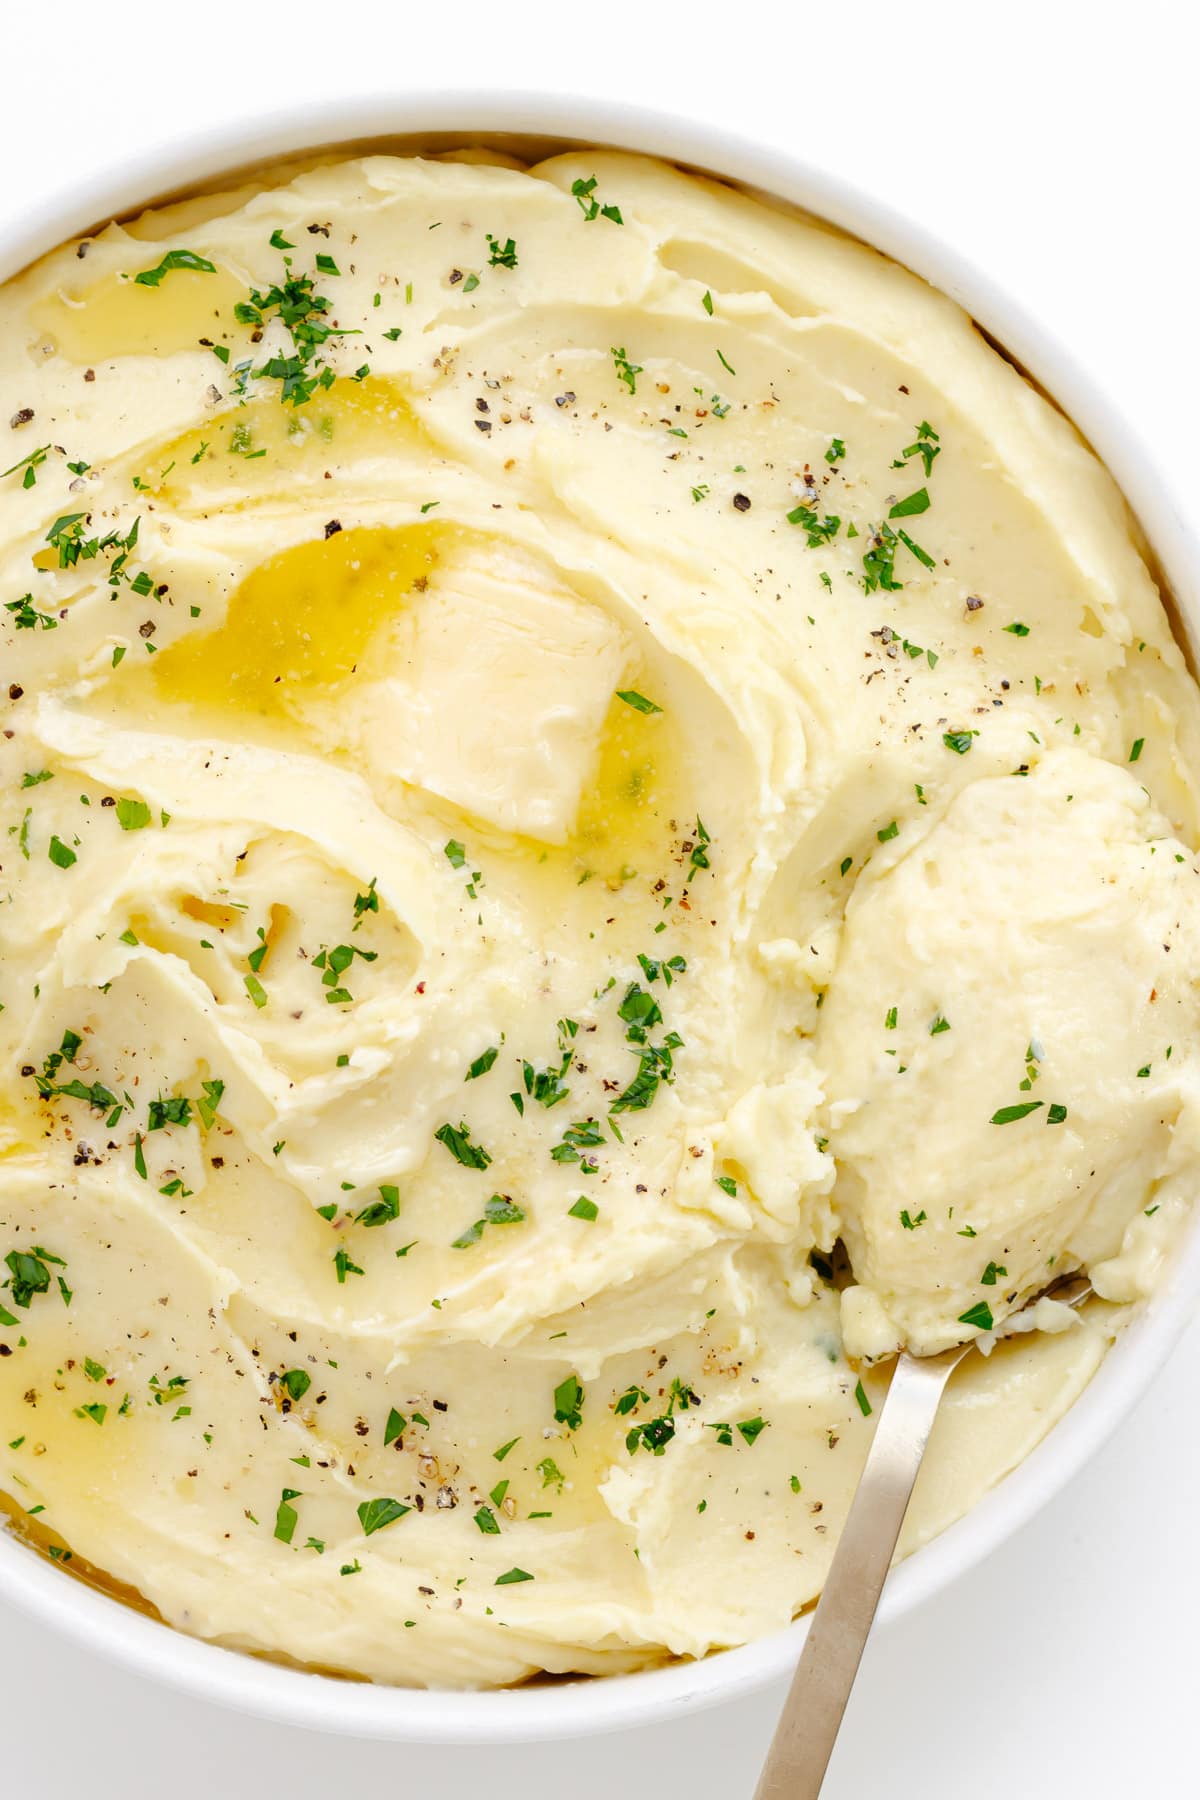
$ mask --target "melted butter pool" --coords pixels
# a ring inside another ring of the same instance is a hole
[[[198,346],[200,338],[227,341],[236,302],[246,298],[247,284],[220,266],[213,274],[183,269],[170,271],[156,287],[138,283],[133,276],[160,260],[142,246],[130,243],[127,274],[114,272],[79,290],[61,287],[33,312],[33,325],[66,359],[86,365],[121,356],[144,355],[163,357]],[[249,338],[244,328],[235,327],[240,339]]]
[[[292,546],[255,568],[231,596],[225,620],[214,630],[192,634],[164,650],[146,672],[160,700],[224,713],[293,714],[302,698],[333,689],[348,680],[359,668],[376,633],[398,614],[414,590],[428,579],[447,534],[441,526],[422,525],[337,531],[333,536]]]
[[[579,870],[592,869],[609,882],[629,877],[626,871],[646,873],[647,859],[660,859],[680,809],[682,750],[679,731],[669,713],[643,714],[614,696],[604,722],[595,769],[583,792],[575,826],[567,847]],[[648,679],[639,673],[638,679],[627,677],[622,686],[636,688]]]
[[[326,472],[376,458],[393,462],[398,457],[419,456],[428,461],[438,452],[416,416],[402,382],[374,375],[360,383],[343,377],[298,408],[282,405],[275,391],[259,392],[204,426],[142,455],[139,475],[149,488],[175,509],[184,513],[218,506],[224,511],[245,509],[279,493],[290,494],[296,482],[323,483]]]

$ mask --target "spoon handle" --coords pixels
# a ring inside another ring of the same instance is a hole
[[[966,1347],[922,1360],[905,1354],[898,1359],[862,1475],[804,1646],[755,1794],[755,1800],[818,1800],[825,1775],[945,1385]]]

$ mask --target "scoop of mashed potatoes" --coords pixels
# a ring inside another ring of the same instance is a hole
[[[944,1527],[1028,1452],[1089,1380],[1126,1311],[1156,1280],[1197,1175],[1197,698],[1118,493],[1071,428],[938,293],[860,244],[707,180],[606,151],[531,166],[480,154],[320,161],[159,210],[65,246],[0,289],[0,366],[10,425],[0,497],[4,736],[1,740],[0,1482],[15,1529],[202,1637],[376,1680],[460,1687],[638,1667],[776,1630],[818,1593],[870,1440],[891,1353],[982,1337],[1060,1274],[1086,1267],[1107,1304],[1060,1316],[964,1365],[949,1394],[905,1535],[910,1548]]]

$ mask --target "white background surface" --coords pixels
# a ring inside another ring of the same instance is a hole
[[[1041,315],[1156,445],[1185,504],[1200,516],[1200,367],[1196,355],[1197,30],[1171,0],[1119,7],[1071,0],[818,4],[673,5],[459,0],[418,10],[400,0],[293,1],[285,7],[49,1],[5,9],[0,27],[0,202],[9,214],[60,193],[82,174],[182,133],[319,97],[445,86],[537,89],[622,97],[706,119],[777,144],[870,190],[948,240]],[[1096,1800],[1200,1794],[1200,1759],[1194,1749],[1200,1568],[1199,1326],[1194,1327],[1148,1400],[1068,1493],[975,1574],[872,1642],[826,1800],[1047,1800],[1068,1785]],[[770,1693],[671,1727],[590,1742],[471,1752],[363,1744],[274,1727],[154,1690],[59,1641],[0,1605],[0,1704],[6,1785],[42,1800],[198,1800],[214,1789],[233,1800],[411,1793],[504,1800],[568,1792],[573,1800],[686,1794],[689,1800],[747,1800],[780,1696]]]

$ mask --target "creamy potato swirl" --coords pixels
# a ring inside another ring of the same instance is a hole
[[[1196,695],[1117,491],[1072,429],[941,294],[827,227],[650,161],[598,151],[524,167],[489,154],[298,165],[68,244],[0,290],[6,476],[0,483],[4,737],[0,742],[0,1258],[0,1483],[22,1531],[70,1566],[134,1590],[174,1625],[221,1642],[383,1681],[464,1686],[634,1668],[775,1630],[819,1592],[898,1346],[930,1350],[988,1330],[1060,1271],[1087,1266],[1103,1303],[971,1361],[952,1386],[905,1535],[910,1549],[950,1522],[1030,1450],[1088,1381],[1130,1304],[1154,1285],[1196,1177]]]

